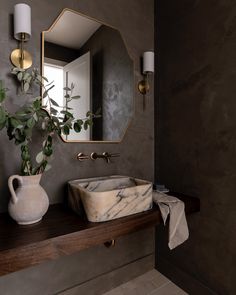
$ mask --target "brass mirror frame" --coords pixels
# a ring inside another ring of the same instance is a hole
[[[101,24],[109,27],[115,30],[120,34],[121,38],[123,41],[129,57],[131,60],[133,64],[133,92],[132,99],[133,111],[126,128],[123,132],[123,134],[120,140],[115,141],[109,140],[104,141],[100,140],[67,140],[60,136],[63,142],[68,143],[108,143],[112,144],[121,143],[123,140],[131,123],[134,118],[135,114],[135,88],[136,90],[135,83],[135,66],[134,59],[130,53],[130,51],[119,29],[116,28],[106,23],[91,17],[79,12],[72,9],[66,8],[64,8],[49,28],[48,30],[42,31],[41,36],[41,74],[44,75],[44,57],[45,47],[44,49],[45,34],[51,31],[57,23],[63,14],[67,11],[72,12],[89,19],[97,22]],[[41,87],[41,95],[43,90]]]

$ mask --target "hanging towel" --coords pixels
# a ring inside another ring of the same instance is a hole
[[[167,195],[164,193],[156,191],[153,191],[153,201],[159,206],[162,217],[165,225],[168,215],[170,215],[169,226],[169,240],[168,245],[171,250],[181,244],[189,238],[189,232],[185,214],[185,203],[178,199],[172,196]]]

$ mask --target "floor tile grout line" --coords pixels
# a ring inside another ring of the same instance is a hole
[[[94,280],[94,279],[98,279],[98,278],[103,276],[109,274],[111,271],[106,271],[102,273],[94,276],[94,277],[88,279],[80,283],[76,284],[72,286],[59,291],[54,294],[55,295],[57,295],[64,294],[62,293],[73,289]],[[154,254],[153,253],[153,252],[133,260],[120,266],[113,269],[112,271],[113,271],[118,270],[129,265],[129,264],[137,262],[142,259],[146,258]],[[154,267],[153,269],[155,269]]]
[[[171,281],[167,281],[169,282],[166,282],[162,285],[161,286],[156,288],[157,289],[150,291],[152,292],[147,294],[147,295],[151,295],[151,294],[161,289],[171,283]]]

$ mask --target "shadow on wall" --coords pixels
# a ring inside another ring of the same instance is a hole
[[[104,56],[103,58],[104,53],[102,49],[98,51],[93,55],[92,64],[92,109],[94,113],[101,107],[102,107],[102,116],[103,114],[103,88],[104,84],[103,73],[104,69],[103,68],[104,60]],[[95,123],[92,128],[92,139],[95,140],[101,140],[102,137],[103,139],[103,121],[102,119],[100,120],[96,120]]]

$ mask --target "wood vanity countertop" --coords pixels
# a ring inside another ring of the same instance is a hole
[[[36,265],[45,261],[56,259],[62,256],[71,254],[90,247],[96,245],[102,244],[112,239],[146,228],[155,226],[162,223],[161,215],[158,207],[154,206],[152,210],[101,223],[92,223],[82,219],[72,211],[65,208],[62,204],[50,205],[48,211],[41,222],[33,225],[22,226],[17,224],[5,213],[0,214],[0,275],[3,275]],[[175,195],[185,203],[185,209],[187,214],[200,211],[200,203],[199,199],[179,194],[170,194]]]

